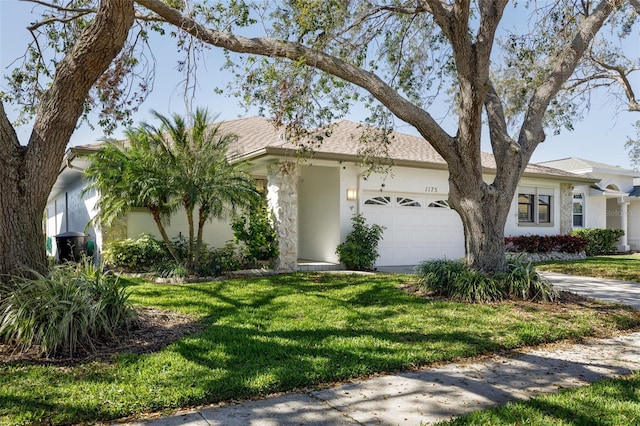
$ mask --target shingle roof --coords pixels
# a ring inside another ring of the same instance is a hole
[[[549,167],[575,172],[582,172],[587,173],[596,171],[600,172],[616,174],[632,175],[636,175],[640,177],[640,173],[628,169],[599,162],[584,159],[576,157],[571,157],[567,158],[555,160],[537,163],[537,164]]]
[[[220,130],[225,133],[232,133],[238,136],[237,141],[228,148],[232,156],[251,158],[255,156],[264,155],[270,148],[295,151],[299,149],[300,145],[287,140],[284,135],[284,129],[277,128],[267,119],[260,117],[250,117],[220,122]],[[312,144],[314,155],[321,157],[328,154],[333,156],[356,157],[360,155],[362,147],[360,139],[367,136],[367,132],[377,130],[372,127],[346,120],[340,120],[326,128],[312,133],[308,140],[316,142]],[[422,163],[426,165],[437,165],[445,167],[447,163],[423,137],[397,132],[391,132],[388,137],[391,142],[388,146],[388,157],[397,162]],[[538,164],[529,164],[524,173],[548,176],[563,177],[572,179],[581,177],[572,173]],[[495,170],[496,166],[494,156],[484,152],[480,154],[483,167]],[[99,143],[74,147],[80,150],[94,150],[99,148]],[[317,143],[314,136],[323,135],[322,143]]]

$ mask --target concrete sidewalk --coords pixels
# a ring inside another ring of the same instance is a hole
[[[584,385],[605,378],[616,377],[640,370],[640,332],[607,339],[596,339],[578,345],[560,344],[547,349],[523,350],[508,356],[493,356],[478,361],[462,362],[412,372],[376,377],[368,380],[356,381],[332,388],[274,396],[259,400],[208,406],[195,411],[177,413],[172,416],[130,424],[159,426],[164,425],[254,425],[258,426],[277,425],[422,425],[444,420],[477,410],[503,404],[516,399],[526,399],[565,388]],[[623,302],[640,308],[640,284],[545,273],[545,277],[561,289]]]
[[[551,350],[541,349],[522,352],[514,357],[495,356],[485,360],[466,363],[456,363],[414,372],[378,377],[369,380],[357,381],[332,388],[304,393],[291,393],[259,400],[205,407],[197,411],[179,413],[168,417],[131,424],[160,426],[177,425],[201,426],[214,425],[228,426],[253,425],[257,426],[278,425],[422,425],[444,420],[480,409],[496,406],[517,399],[525,399],[571,387],[583,385],[605,378],[621,376],[640,369],[640,332],[608,339],[594,340],[580,345],[561,345]]]

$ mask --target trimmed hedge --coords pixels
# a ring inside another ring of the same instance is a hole
[[[544,253],[548,253],[553,251],[565,253],[579,253],[585,250],[588,241],[580,236],[568,235],[554,235],[550,236],[532,235],[505,237],[506,250],[510,252]]]
[[[586,242],[585,251],[588,257],[603,254],[612,253],[617,251],[617,244],[620,238],[624,235],[624,231],[619,229],[601,229],[597,228],[589,229],[574,229],[571,235],[583,238]]]

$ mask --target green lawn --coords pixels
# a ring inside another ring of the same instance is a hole
[[[298,388],[319,386],[376,373],[390,372],[471,355],[604,332],[640,325],[640,313],[614,305],[600,305],[593,308],[519,303],[477,305],[427,300],[401,291],[396,287],[414,278],[403,275],[372,275],[297,274],[274,277],[183,285],[156,285],[137,280],[131,280],[132,299],[136,304],[195,314],[207,325],[204,331],[184,338],[159,352],[145,355],[122,355],[111,363],[92,362],[70,367],[20,363],[0,364],[0,424],[22,424],[41,423],[62,424],[108,420],[140,413],[261,395]]]
[[[587,276],[638,282],[640,283],[640,255],[613,255],[609,256],[600,256],[590,257],[584,260],[568,261],[559,261],[541,262],[536,264],[537,270],[583,276]]]
[[[537,425],[541,426],[552,425],[600,425],[623,426],[640,424],[640,373],[636,373],[628,377],[617,379],[600,381],[589,386],[567,390],[558,393],[520,402],[511,403],[495,409],[478,411],[443,424],[459,426],[466,425]]]

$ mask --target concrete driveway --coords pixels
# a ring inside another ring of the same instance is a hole
[[[640,284],[638,283],[606,279],[569,275],[547,272],[541,272],[541,275],[549,280],[556,288],[599,299],[610,302],[625,304],[640,309]]]

